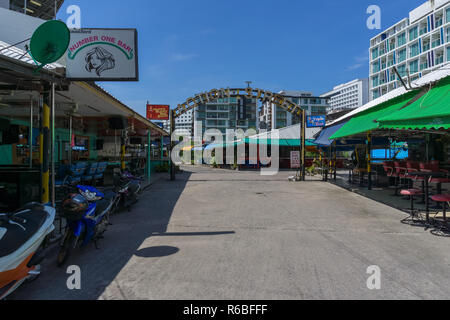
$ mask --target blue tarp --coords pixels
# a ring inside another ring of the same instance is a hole
[[[325,128],[321,131],[318,138],[313,142],[321,148],[329,148],[333,144],[334,140],[328,139],[332,136],[341,128],[347,123],[336,124],[338,125]],[[366,144],[366,139],[338,139],[336,142],[336,146],[338,150],[343,151],[349,151],[354,150],[354,145],[362,144]],[[388,146],[389,142],[388,138],[384,137],[374,137],[372,141],[372,146]]]
[[[317,145],[323,147],[329,147],[334,141],[335,140],[330,140],[328,139],[332,136],[340,129],[346,124],[346,122],[337,125],[326,128],[324,128],[321,132],[319,136],[314,142]]]

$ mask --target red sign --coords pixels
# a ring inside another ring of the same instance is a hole
[[[147,119],[152,120],[169,120],[170,106],[166,105],[147,105]]]

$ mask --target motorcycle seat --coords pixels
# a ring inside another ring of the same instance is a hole
[[[109,199],[105,198],[97,202],[96,212],[95,215],[98,216],[102,214],[111,204],[112,198]],[[106,195],[105,196],[106,198]]]
[[[16,211],[15,217],[25,220],[25,223],[19,223],[27,230],[23,230],[20,226],[4,221],[0,221],[0,227],[7,230],[5,235],[0,239],[0,258],[5,257],[15,252],[27,242],[31,238],[36,234],[45,222],[48,217],[48,213],[37,206],[29,206],[29,209],[23,209],[24,212]]]

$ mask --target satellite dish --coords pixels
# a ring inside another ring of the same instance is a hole
[[[34,32],[30,42],[30,54],[36,62],[41,64],[38,69],[38,70],[42,68],[46,65],[54,62],[60,59],[68,49],[70,38],[70,31],[64,22],[56,20],[52,20],[44,23]]]

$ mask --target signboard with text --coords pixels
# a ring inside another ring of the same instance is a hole
[[[318,128],[325,127],[326,125],[326,116],[308,116],[307,119],[307,128]]]
[[[165,120],[169,120],[170,116],[169,117],[170,111],[170,106],[168,105],[147,105],[147,119],[152,120],[160,120],[158,121]]]
[[[137,29],[72,29],[70,42],[66,58],[67,64],[67,78],[72,80],[89,81],[138,81],[139,77],[138,72],[137,41]]]
[[[291,169],[297,169],[301,167],[300,155],[300,151],[292,151],[291,154],[290,160],[291,165]]]

